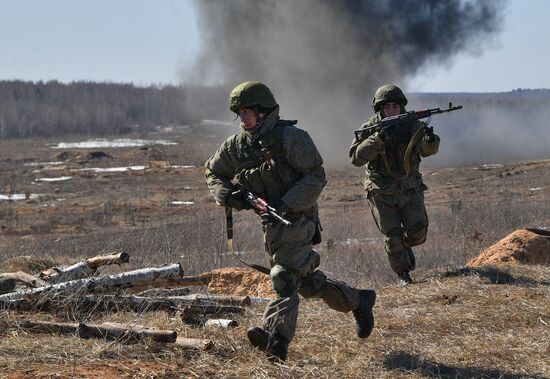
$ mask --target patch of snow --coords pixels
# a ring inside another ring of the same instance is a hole
[[[48,182],[53,182],[64,181],[68,180],[72,178],[71,176],[61,176],[63,177],[50,178],[46,178],[46,177],[42,178],[38,178],[34,179],[37,181]]]
[[[143,170],[147,167],[145,166],[123,166],[125,167],[121,167],[99,168],[89,168],[71,169],[70,171],[80,172],[85,171],[89,171],[98,173],[107,172],[119,172],[134,171],[138,171]]]
[[[15,193],[14,194],[8,195],[4,195],[0,194],[0,201],[11,201],[24,200],[26,199],[26,195],[25,194],[21,194]],[[30,199],[34,199],[38,198],[38,194],[30,194]]]
[[[545,189],[542,187],[537,187],[533,188],[530,188],[529,191],[539,191]]]
[[[233,126],[236,124],[232,122],[231,122],[215,120],[202,120],[200,123],[200,125],[217,126]]]
[[[193,165],[171,165],[171,168],[180,168],[184,169],[195,168],[195,166]]]
[[[492,169],[497,168],[502,168],[503,166],[503,164],[499,164],[493,163],[495,164],[485,164],[481,166],[481,169],[484,170]]]
[[[53,161],[51,162],[32,162],[26,163],[22,166],[33,166],[50,165],[59,165],[65,163],[61,161]]]
[[[120,147],[138,147],[157,144],[160,145],[175,145],[178,143],[167,140],[155,140],[133,139],[129,139],[116,139],[112,140],[104,139],[91,139],[86,141],[69,143],[61,142],[56,145],[52,146],[52,148],[57,149],[80,148],[107,148],[111,147],[115,148]]]
[[[170,204],[175,205],[192,205],[195,203],[191,201],[171,201]]]

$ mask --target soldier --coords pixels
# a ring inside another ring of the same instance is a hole
[[[413,282],[410,273],[415,267],[415,257],[411,248],[425,242],[428,228],[428,219],[424,202],[424,192],[427,188],[423,183],[419,168],[421,158],[436,154],[439,148],[440,138],[433,133],[433,128],[428,128],[424,122],[417,121],[389,130],[385,129],[372,134],[366,138],[354,141],[349,152],[351,162],[356,166],[365,166],[366,172],[365,188],[371,212],[378,227],[384,236],[385,248],[391,268],[398,275],[400,284],[405,285]],[[376,113],[364,124],[363,128],[377,124],[385,117],[395,116],[406,112],[407,99],[399,87],[392,85],[384,85],[376,90],[372,103],[373,108]]]
[[[230,92],[228,107],[240,117],[242,130],[227,139],[205,165],[205,174],[208,186],[218,205],[240,210],[252,208],[240,191],[236,191],[231,181],[236,179],[246,190],[264,198],[292,222],[292,226],[285,226],[266,214],[261,214],[265,248],[271,259],[270,280],[277,297],[268,304],[263,316],[263,327],[251,327],[246,333],[252,345],[267,353],[271,360],[286,361],[289,344],[295,333],[299,301],[298,293],[306,298],[317,297],[322,298],[330,308],[343,312],[353,311],[358,338],[367,338],[371,333],[374,325],[373,308],[376,295],[372,289],[358,290],[341,281],[329,278],[319,268],[320,256],[312,247],[320,242],[320,228],[318,216],[317,200],[326,182],[322,159],[308,133],[296,127],[296,122],[279,119],[279,107],[268,87],[257,81],[241,83]]]

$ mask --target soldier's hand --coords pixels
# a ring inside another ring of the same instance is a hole
[[[378,137],[386,144],[389,142],[390,138],[390,132],[389,128],[383,128],[385,129],[381,129],[378,133]]]
[[[426,127],[426,132],[423,138],[426,143],[430,143],[434,141],[435,140],[435,136],[433,131],[433,127]]]
[[[266,212],[264,213],[260,213],[261,223],[264,226],[268,224],[272,224],[275,223],[275,219],[268,213]]]
[[[252,209],[252,206],[245,198],[244,192],[239,190],[234,192],[230,193],[225,200],[226,207],[227,206],[233,208],[237,210],[247,210]]]
[[[282,200],[275,200],[271,202],[270,205],[277,210],[277,212],[279,215],[284,217],[285,214],[290,210],[286,203]]]

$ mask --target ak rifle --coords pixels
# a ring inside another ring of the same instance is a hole
[[[428,118],[434,115],[440,114],[462,109],[462,105],[454,106],[450,103],[448,109],[432,108],[407,112],[399,115],[387,117],[383,119],[377,124],[356,130],[354,132],[356,140],[359,141],[366,139],[375,132],[379,132],[386,129],[391,129],[398,128],[400,125],[418,120]]]

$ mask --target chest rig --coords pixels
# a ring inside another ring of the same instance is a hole
[[[288,163],[283,153],[282,135],[286,127],[295,125],[297,121],[279,120],[270,131],[266,132],[256,139],[252,139],[247,133],[241,132],[238,137],[237,142],[237,153],[239,164],[235,178],[248,190],[264,198],[269,201],[276,199],[281,199],[283,196],[299,177],[295,170]]]

